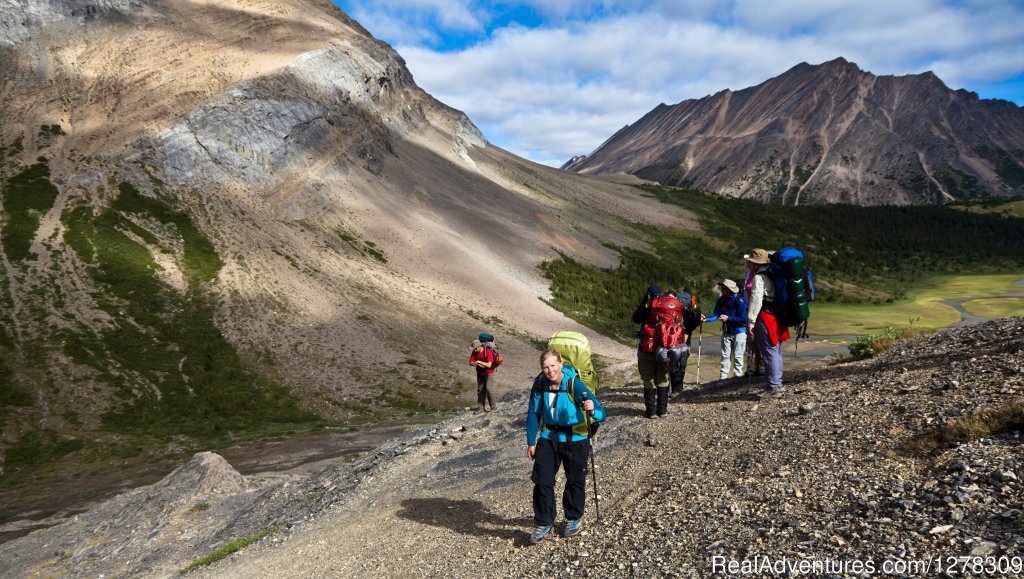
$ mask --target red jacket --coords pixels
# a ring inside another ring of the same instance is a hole
[[[781,324],[774,315],[762,309],[758,317],[764,321],[764,326],[767,330],[770,341],[773,346],[778,344],[782,341],[787,341],[790,337],[790,332],[788,327]]]
[[[469,358],[469,364],[474,366],[477,361],[493,364],[490,368],[486,368],[487,374],[492,374],[496,371],[493,366],[494,358],[494,353],[490,348],[484,347],[482,350],[482,354],[478,355],[474,349]],[[479,367],[477,369],[485,369]]]

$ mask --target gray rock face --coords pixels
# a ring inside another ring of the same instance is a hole
[[[254,497],[243,477],[219,455],[203,451],[157,483],[118,496],[45,532],[28,536],[22,540],[29,549],[5,553],[5,573],[25,573],[51,558],[65,559],[72,576],[120,575],[171,576],[182,566],[177,560],[185,558],[180,555],[208,542],[216,542],[225,514],[235,512]],[[182,523],[192,527],[182,533]]]
[[[791,204],[833,202],[865,204],[935,203],[982,194],[1024,196],[1024,109],[1006,101],[980,100],[975,93],[949,90],[932,72],[901,77],[875,76],[840,58],[814,67],[805,63],[757,86],[734,92],[726,90],[704,98],[657,107],[637,122],[622,129],[590,155],[567,166],[569,170],[591,174],[630,173],[669,185],[690,187],[726,195]]]
[[[140,6],[140,0],[0,0],[0,46],[12,45],[29,37],[41,26],[71,19],[80,21],[95,18],[107,13],[128,13]]]
[[[421,106],[402,107],[415,100],[409,93],[416,87],[397,54],[368,39],[351,41],[337,41],[333,45],[301,55],[277,74],[250,80],[217,97],[156,137],[155,145],[161,154],[165,178],[174,186],[198,187],[214,183],[240,182],[265,188],[279,174],[309,154],[321,154],[334,135],[345,135],[342,154],[372,170],[391,149],[389,131],[402,133],[424,127],[428,122]],[[462,115],[462,122],[451,136],[455,144],[483,146],[486,142],[477,128]]]

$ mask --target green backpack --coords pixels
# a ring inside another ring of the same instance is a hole
[[[577,372],[579,377],[592,392],[596,392],[599,385],[597,376],[593,366],[589,339],[584,335],[578,332],[566,331],[556,331],[548,341],[547,348],[557,350],[564,361],[572,366]]]

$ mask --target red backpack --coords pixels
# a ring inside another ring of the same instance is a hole
[[[642,326],[640,349],[645,352],[654,352],[658,347],[671,348],[675,347],[683,342],[683,331],[682,318],[684,306],[679,299],[671,295],[657,297],[651,304],[647,322]]]

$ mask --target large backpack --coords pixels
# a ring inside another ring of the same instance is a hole
[[[578,376],[592,392],[597,390],[599,383],[592,361],[591,349],[589,339],[584,335],[578,332],[566,331],[557,331],[548,339],[547,348],[558,351],[564,361],[573,367],[576,371]]]
[[[815,300],[816,294],[813,277],[810,270],[805,265],[803,252],[794,247],[783,247],[771,256],[768,273],[773,282],[775,295],[771,310],[779,321],[786,326],[793,327],[803,325],[806,332],[806,323],[810,314],[809,303]]]
[[[695,328],[701,325],[700,311],[697,305],[696,295],[680,290],[675,293],[683,306],[682,320],[685,333],[689,334]]]
[[[641,329],[641,337],[640,350],[644,352],[654,352],[659,348],[674,348],[683,342],[684,329],[682,324],[684,307],[682,302],[677,297],[670,295],[663,295],[653,300],[651,304],[648,319]]]
[[[503,361],[503,357],[499,352],[498,348],[494,340],[494,336],[488,333],[480,333],[479,338],[485,349],[490,349],[493,354],[493,359],[491,368],[494,369],[498,367]]]

